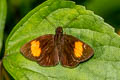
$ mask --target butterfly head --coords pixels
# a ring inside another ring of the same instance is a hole
[[[55,39],[56,43],[62,42],[61,41],[61,40],[63,36],[63,31],[62,27],[57,27],[56,30]]]
[[[56,32],[56,34],[63,34],[63,30],[62,27],[57,27]]]

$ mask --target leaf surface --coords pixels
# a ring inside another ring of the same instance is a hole
[[[6,53],[3,62],[6,69],[16,80],[103,80],[107,79],[112,80],[119,80],[120,78],[120,67],[119,69],[120,63],[120,37],[115,33],[113,28],[111,26],[104,22],[104,20],[100,17],[96,15],[91,11],[87,10],[82,6],[78,5],[75,5],[75,3],[71,1],[57,0],[48,0],[34,9],[25,16],[14,28],[8,38],[6,42]],[[75,68],[69,69],[71,68],[66,68],[60,65],[60,64],[54,67],[43,67],[33,61],[31,61],[27,59],[20,53],[20,49],[22,45],[31,40],[45,34],[54,34],[55,32],[56,27],[59,27],[57,26],[62,26],[64,30],[64,33],[72,35],[78,38],[88,44],[93,48],[95,52],[93,57],[89,60],[81,64]]]

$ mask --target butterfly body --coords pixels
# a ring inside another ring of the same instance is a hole
[[[63,31],[62,27],[58,27],[56,30],[56,31],[55,35],[51,34],[44,35],[37,38],[23,45],[20,51],[21,51],[21,52],[25,57],[29,59],[37,62],[42,66],[54,66],[58,64],[60,61],[61,65],[62,65],[66,67],[74,67],[76,66],[81,62],[88,60],[91,56],[93,56],[94,51],[93,50],[90,46],[86,44],[77,38],[71,35],[63,34]]]

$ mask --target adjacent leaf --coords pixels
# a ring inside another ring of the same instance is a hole
[[[7,7],[6,4],[6,0],[0,0],[0,53],[1,51],[2,46],[3,36],[4,28],[6,16]]]
[[[96,15],[92,12],[79,5],[75,5],[75,3],[71,1],[57,0],[48,0],[36,8],[34,9],[23,18],[15,27],[10,34],[6,42],[6,55],[3,60],[3,63],[7,71],[17,80],[102,80],[106,79],[111,80],[119,80],[120,78],[120,66],[120,38],[114,31],[114,30],[111,26],[104,22],[104,20],[100,17]],[[64,33],[69,34],[75,36],[81,40],[92,46],[95,52],[93,57],[89,60],[86,62],[82,63],[78,66],[77,67],[72,69],[63,67],[60,64],[54,67],[43,67],[33,61],[31,61],[27,59],[20,53],[20,49],[22,45],[31,40],[39,36],[46,34],[54,34],[57,26],[62,26],[64,30]]]

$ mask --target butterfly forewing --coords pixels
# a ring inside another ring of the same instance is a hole
[[[91,47],[78,39],[77,38],[70,35],[68,35],[64,34],[63,38],[64,44],[61,45],[62,48],[60,49],[62,49],[60,55],[60,61],[63,66],[70,67],[74,67],[78,65],[79,63],[87,60],[93,55],[93,51]]]
[[[37,38],[29,42],[22,46],[21,51],[22,54],[27,58],[31,60],[37,61],[41,66],[53,66],[57,64],[59,59],[58,56],[58,52],[55,46],[54,45],[54,36],[51,34],[47,34],[49,35],[44,35]]]

